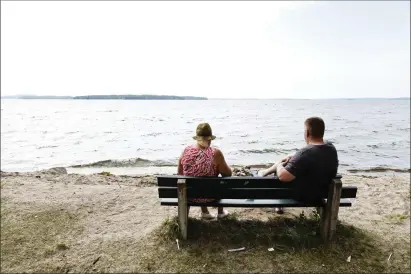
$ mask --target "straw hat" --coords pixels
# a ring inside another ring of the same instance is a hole
[[[194,140],[213,140],[217,137],[213,135],[212,136],[212,131],[211,126],[207,123],[200,123],[197,127],[196,132],[196,136],[193,137]]]

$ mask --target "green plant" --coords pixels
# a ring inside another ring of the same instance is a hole
[[[103,172],[98,173],[99,175],[108,176],[113,176],[113,174],[109,172],[105,171],[101,171]]]

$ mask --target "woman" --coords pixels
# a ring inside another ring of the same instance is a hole
[[[211,140],[214,140],[216,137],[212,135],[212,129],[208,123],[202,123],[197,126],[196,135],[192,138],[197,141],[196,144],[192,145],[186,147],[179,159],[178,166],[178,174],[188,176],[217,176],[220,174],[225,177],[233,175],[231,169],[227,164],[222,153],[219,149],[211,147]],[[215,218],[215,215],[210,214],[207,207],[203,206],[201,208],[201,218],[206,219],[211,219]],[[228,212],[219,206],[217,218],[221,218],[227,216]],[[210,202],[214,199],[193,199],[194,202]]]

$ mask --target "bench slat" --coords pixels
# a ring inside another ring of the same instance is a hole
[[[288,188],[292,186],[292,183],[285,183],[280,181],[274,177],[269,178],[249,177],[195,177],[178,176],[174,177],[157,177],[158,186],[165,186],[176,187],[178,178],[185,178],[187,186],[194,185],[206,185],[214,188],[222,186],[228,187],[243,186],[241,187],[257,188],[261,187],[264,188],[270,185],[273,187],[277,187]]]
[[[324,206],[326,203],[326,198],[322,204],[309,204],[301,202],[296,200],[290,199],[281,199],[261,200],[257,200],[247,199],[249,200],[241,199],[222,199],[217,201],[206,203],[198,203],[188,202],[188,206],[207,206],[216,207],[220,206],[225,207],[233,207],[248,208],[246,207],[255,208],[259,208],[282,207],[313,207]],[[161,205],[166,206],[178,206],[178,198],[161,198]],[[351,207],[352,203],[350,199],[340,199],[340,207]]]
[[[187,187],[187,194],[188,198],[199,198],[230,199],[286,199],[292,197],[294,197],[292,189],[286,188],[254,188],[256,189],[248,188],[224,188],[214,189],[210,187],[205,185],[207,187]],[[159,198],[177,198],[177,187],[158,187]],[[356,198],[357,189],[356,187],[348,186],[342,188],[341,198]],[[328,196],[327,192],[324,192],[322,196],[323,198],[327,198]]]
[[[239,188],[219,189],[217,190],[209,188],[207,189],[203,189],[193,188],[187,187],[187,196],[190,198],[198,198],[229,199],[284,199],[292,197],[292,189],[255,189]],[[170,188],[160,187],[158,190],[160,198],[177,198],[177,192],[176,188]]]
[[[293,183],[282,182],[276,177],[211,177],[196,177],[173,175],[166,176],[157,176],[158,186],[164,186],[177,187],[177,179],[186,179],[187,186],[190,186],[192,184],[206,184],[210,187],[214,188],[218,186],[223,185],[227,187],[237,187],[240,185],[245,188],[264,188],[269,187],[288,188],[292,188]],[[336,178],[341,179],[342,175],[337,175]]]

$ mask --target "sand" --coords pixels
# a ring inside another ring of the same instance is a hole
[[[71,271],[92,271],[95,258],[104,258],[103,246],[111,241],[124,241],[136,244],[135,252],[145,252],[138,247],[138,242],[161,225],[163,221],[176,215],[177,211],[175,207],[162,207],[159,203],[155,177],[151,176],[120,176],[68,174],[64,169],[55,169],[47,171],[24,173],[1,173],[1,204],[2,214],[7,213],[7,223],[18,222],[28,216],[41,216],[42,212],[52,212],[61,211],[70,212],[78,221],[79,229],[62,239],[71,247],[64,254],[64,258],[56,255],[43,258],[28,257],[18,264],[13,261],[13,253],[1,258],[2,272],[47,271],[48,265],[71,265]],[[396,245],[410,242],[410,174],[400,174],[392,173],[375,176],[363,175],[344,175],[342,184],[358,186],[358,197],[351,208],[341,208],[339,219],[354,226],[377,233],[386,239],[386,252],[395,251]],[[229,209],[230,212],[238,212],[242,218],[251,217],[265,219],[275,213],[270,209]],[[285,214],[299,214],[304,209],[287,209]],[[196,208],[189,213],[193,217],[198,217],[200,211]],[[132,271],[125,266],[114,268],[119,271]],[[110,262],[110,257],[104,259]]]

